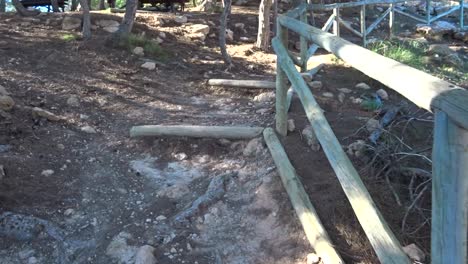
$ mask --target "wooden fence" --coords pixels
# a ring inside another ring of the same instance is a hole
[[[304,63],[307,58],[308,42],[312,42],[337,56],[348,64],[404,96],[420,107],[435,113],[433,156],[431,252],[432,263],[467,264],[468,165],[468,92],[462,88],[353,44],[341,38],[306,24],[308,9],[307,5],[302,5],[277,18],[277,36],[273,39],[272,44],[277,56],[276,95],[276,132],[283,136],[287,135],[288,80],[299,97],[305,110],[308,119],[360,223],[381,263],[411,263],[402,248],[374,203],[355,168],[342,148],[308,86],[297,69],[288,49],[288,31],[297,32],[301,38],[301,59]],[[301,62],[302,71],[306,70],[306,64]],[[288,169],[283,169],[285,176]],[[335,16],[339,15],[337,10]]]

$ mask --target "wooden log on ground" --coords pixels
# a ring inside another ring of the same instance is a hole
[[[217,86],[225,86],[232,87],[249,88],[270,89],[275,89],[276,85],[275,82],[270,81],[256,80],[241,80],[221,79],[209,79],[208,81],[208,85]]]
[[[434,144],[432,157],[433,161],[432,190],[431,259],[432,263],[445,263],[462,264],[467,263],[468,199],[468,130],[462,128],[458,126],[449,118],[447,114],[441,111],[436,111],[435,117],[434,140]]]
[[[130,129],[130,137],[164,136],[194,137],[195,138],[215,138],[238,139],[246,139],[253,138],[261,134],[264,128],[260,127],[232,126],[202,126],[180,125],[147,125],[143,126],[135,126]]]
[[[286,74],[291,82],[303,105],[308,119],[340,183],[361,225],[376,253],[381,263],[391,264],[410,264],[409,259],[403,251],[399,242],[390,229],[371,197],[355,168],[342,148],[340,143],[333,132],[322,111],[304,80],[293,64],[289,57],[285,48],[277,38],[274,38],[272,43],[278,59],[283,70]]]
[[[447,113],[451,119],[464,128],[468,128],[468,91],[451,83],[445,81],[426,73],[385,57],[340,38],[298,21],[284,16],[280,16],[277,21],[285,27],[296,32],[322,47],[326,50],[334,54],[353,67],[406,97],[418,106],[427,110],[440,109]]]
[[[320,256],[324,264],[337,264],[344,263],[330,241],[329,237],[318,216],[315,209],[310,201],[308,196],[294,168],[288,158],[286,153],[272,128],[266,128],[263,133],[267,145],[275,163],[284,186],[290,198],[290,200],[302,225],[308,240],[318,256]]]

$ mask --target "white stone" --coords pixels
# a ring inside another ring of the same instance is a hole
[[[47,170],[43,170],[41,173],[41,175],[46,177],[50,176],[54,174],[54,170],[48,169]]]
[[[119,27],[120,23],[114,20],[107,20],[103,19],[105,20],[99,20],[96,22],[96,26],[97,25],[103,28],[110,27]]]
[[[177,23],[184,24],[182,23],[187,23],[188,19],[186,16],[176,16],[174,19],[175,22]]]
[[[110,33],[114,33],[118,31],[119,28],[117,27],[104,27],[103,30]]]
[[[156,64],[153,62],[147,62],[143,63],[140,67],[148,70],[154,70],[156,68]]]
[[[175,158],[180,161],[185,160],[188,158],[187,154],[182,152],[180,153],[178,153],[174,155]]]
[[[413,243],[404,247],[403,246],[403,251],[413,260],[415,261],[422,262],[425,260],[425,253],[418,247]]]
[[[341,93],[338,94],[338,100],[341,104],[342,103],[345,101],[346,95],[345,94],[341,92]]]
[[[93,134],[97,133],[97,131],[92,127],[88,125],[81,127],[81,131],[82,131],[86,133]]]
[[[376,91],[376,93],[380,98],[384,100],[388,100],[389,98],[388,93],[383,89],[378,89],[380,90]]]
[[[364,100],[360,98],[350,97],[351,102],[355,104],[361,104],[363,101]]]
[[[46,118],[47,120],[52,121],[58,121],[62,119],[60,116],[56,115],[51,112],[38,107],[34,107],[32,110],[32,112],[33,118],[37,119],[40,117]]]
[[[162,38],[158,37],[155,39],[155,41],[158,45],[159,44],[163,43],[164,41]]]
[[[330,92],[326,92],[322,94],[323,96],[329,98],[333,98],[334,96],[334,94]]]
[[[159,32],[158,36],[159,34],[159,37],[164,38],[166,38],[166,33],[164,32]]]
[[[156,259],[154,255],[154,252],[155,248],[149,245],[145,245],[141,247],[140,247],[137,252],[135,258],[135,264],[156,264]]]
[[[245,28],[245,24],[243,23],[235,23],[234,27],[235,25],[235,28],[244,29]]]
[[[264,92],[254,97],[254,101],[263,103],[268,102],[274,100],[275,96],[274,92]]]
[[[365,141],[363,140],[357,140],[349,145],[347,149],[347,153],[350,155],[358,157],[362,156],[363,152],[365,148]]]
[[[226,29],[226,39],[230,41],[233,41],[234,39],[234,32],[232,30],[228,29]]]
[[[72,30],[77,29],[81,27],[81,19],[69,16],[67,16],[63,19],[62,24],[62,29],[65,30]]]
[[[132,52],[134,52],[132,53],[139,56],[143,56],[144,55],[144,51],[143,47],[135,47]]]
[[[321,81],[312,81],[308,83],[311,88],[314,89],[320,89],[324,86],[323,85]]]
[[[38,261],[36,257],[32,256],[33,257],[29,257],[28,260],[28,264],[34,264],[38,263]]]
[[[73,214],[74,214],[74,209],[70,208],[68,209],[66,209],[64,213],[65,216],[69,216]]]
[[[67,104],[70,106],[74,107],[78,107],[80,104],[78,96],[74,95],[71,95],[67,100]]]
[[[11,97],[7,95],[0,95],[0,110],[8,111],[10,110],[14,107],[15,103],[12,97]]]
[[[355,86],[355,87],[359,89],[361,89],[368,90],[372,88],[367,84],[363,82],[359,83]]]
[[[294,119],[288,119],[287,122],[287,128],[289,132],[293,132],[294,131],[296,127],[295,128],[295,123]]]
[[[156,217],[157,222],[158,221],[162,221],[167,219],[167,217],[163,215],[158,215],[160,216]]]
[[[302,134],[306,140],[307,145],[310,146],[313,151],[317,151],[320,150],[321,147],[319,142],[312,127],[309,125],[303,129]]]
[[[188,27],[187,26],[187,30],[191,33],[200,33],[206,36],[209,32],[210,31],[210,27],[208,25],[202,24],[195,24]]]
[[[352,90],[347,88],[338,88],[337,90],[343,93],[347,94],[352,92]]]
[[[318,264],[320,261],[320,257],[317,255],[313,253],[311,253],[307,255],[306,264]]]

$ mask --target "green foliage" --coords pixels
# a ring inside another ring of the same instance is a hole
[[[464,62],[464,64],[459,66],[449,65],[443,62],[436,62],[432,57],[428,56],[428,45],[422,42],[415,40],[407,40],[403,41],[397,40],[387,40],[378,42],[369,45],[369,49],[375,52],[415,68],[429,73],[443,79],[447,79],[456,83],[465,82],[468,80],[468,62]]]
[[[65,41],[68,42],[73,41],[78,39],[78,36],[74,34],[70,34],[69,33],[62,35],[60,38]]]
[[[117,45],[128,50],[131,52],[136,47],[142,47],[146,56],[155,57],[162,59],[167,59],[167,53],[165,53],[158,43],[142,35],[130,34],[125,37],[122,37]]]

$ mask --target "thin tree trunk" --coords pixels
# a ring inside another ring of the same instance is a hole
[[[83,20],[82,35],[84,40],[87,40],[91,38],[91,26],[90,13],[90,9],[88,5],[88,1],[86,0],[80,0],[83,16]]]
[[[26,9],[21,3],[19,0],[12,0],[12,3],[19,15],[20,14],[22,16],[35,16],[39,14],[41,12],[38,10],[34,10],[34,11]]]
[[[105,10],[106,8],[105,4],[106,0],[100,0],[99,3],[99,10]]]
[[[130,34],[132,30],[136,15],[136,13],[138,5],[138,0],[127,0],[126,5],[126,9],[124,17],[120,25],[118,30],[114,33],[112,35],[111,40],[115,42],[116,41],[118,42],[122,38]]]
[[[266,51],[269,49],[270,41],[270,11],[272,2],[271,1],[273,0],[262,0],[260,4],[259,11],[259,23],[257,39],[255,46],[256,47],[262,50]]]
[[[58,4],[58,0],[51,0],[51,3],[53,12],[60,12],[59,6]]]
[[[272,1],[273,7],[273,28],[274,36],[276,36],[277,30],[276,32],[277,28],[276,25],[277,21],[278,11],[278,1],[280,0],[272,0],[273,2]]]
[[[230,68],[232,65],[232,60],[226,49],[226,35],[227,23],[228,17],[231,11],[231,0],[223,0],[224,7],[220,20],[219,45],[220,44],[221,53],[226,64],[228,64]]]
[[[0,12],[6,12],[6,0],[0,0]]]

